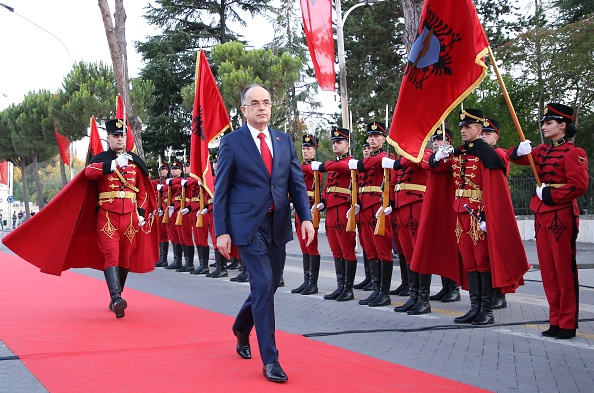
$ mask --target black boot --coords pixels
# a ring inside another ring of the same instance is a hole
[[[194,270],[192,274],[196,275],[207,274],[209,273],[208,261],[209,255],[209,246],[198,246],[199,267],[195,269]]]
[[[230,279],[230,281],[237,282],[245,282],[249,281],[249,278],[247,274],[245,266],[240,258],[239,260],[238,258],[239,264],[239,272],[240,272],[237,276]]]
[[[429,313],[431,313],[431,308],[429,300],[430,298],[430,287],[432,275],[430,274],[423,274],[419,273],[419,284],[418,299],[414,306],[409,310],[407,312],[408,315],[419,315]]]
[[[367,255],[365,251],[363,251],[363,260],[365,277],[364,280],[357,284],[354,284],[353,287],[355,289],[362,289],[366,286],[371,282],[370,272],[369,265],[369,261],[367,257]]]
[[[167,260],[168,254],[169,242],[161,242],[159,243],[160,253],[160,261],[154,265],[156,266],[154,267],[166,267],[168,264]]]
[[[318,293],[318,285],[317,287],[320,265],[320,255],[310,255],[310,273],[308,278],[309,280],[308,284],[305,289],[302,290],[301,295],[310,295]]]
[[[495,290],[494,293],[493,305],[493,309],[502,309],[507,308],[506,296],[505,295],[500,293],[499,290]]]
[[[108,268],[104,270],[104,274],[109,291],[111,299],[110,305],[110,309],[116,314],[116,318],[121,318],[125,316],[124,310],[127,308],[127,303],[121,296],[122,289],[120,279],[119,268],[114,266]]]
[[[284,272],[281,272],[280,278],[279,281],[278,287],[284,287],[285,285],[284,279],[283,275],[284,277]]]
[[[402,254],[398,254],[400,271],[401,279],[401,284],[394,290],[390,291],[390,295],[408,296],[410,295],[408,281],[408,266],[406,262],[406,257]]]
[[[456,282],[455,281],[450,279],[449,282],[449,291],[445,294],[441,300],[441,302],[446,303],[454,302],[456,301],[460,301],[461,297],[460,296],[460,289]]]
[[[353,261],[345,260],[345,284],[342,293],[338,296],[336,300],[340,302],[354,300],[353,286],[354,278],[356,273],[357,261],[355,260]]]
[[[178,272],[186,272],[193,273],[194,269],[194,247],[193,245],[191,246],[183,246],[185,254],[185,265],[180,268],[175,270]]]
[[[181,262],[182,258],[182,245],[180,244],[173,244],[174,258],[173,263],[164,268],[170,270],[181,268],[182,264]]]
[[[342,292],[344,288],[345,276],[345,262],[343,258],[334,258],[335,268],[337,280],[337,289],[329,295],[325,295],[324,298],[326,300],[336,300]]]
[[[371,280],[370,284],[367,285],[373,285],[372,292],[366,299],[362,299],[358,301],[358,305],[368,305],[374,298],[378,296],[379,292],[380,285],[381,279],[381,268],[380,264],[381,262],[377,259],[369,259],[369,264]]]
[[[493,307],[493,302],[494,290],[492,286],[492,277],[491,272],[481,272],[479,274],[481,286],[481,301],[480,312],[472,322],[472,325],[485,325],[494,324]]]
[[[413,271],[409,267],[408,271],[409,293],[409,298],[402,306],[398,306],[394,308],[394,312],[406,312],[413,308],[416,303],[417,303],[419,295],[419,274]]]
[[[129,271],[129,269],[118,267],[118,269],[120,285],[121,292],[123,292],[127,278]]]
[[[469,311],[465,315],[455,318],[453,322],[464,324],[471,323],[476,317],[479,314],[481,305],[481,284],[479,274],[476,270],[475,272],[468,272],[467,274],[468,278],[469,292],[471,307]]]
[[[311,265],[310,260],[310,255],[308,254],[303,254],[303,264],[304,280],[302,284],[296,288],[292,289],[290,293],[298,293],[300,294],[307,286],[309,282],[309,275],[311,267],[309,266]]]
[[[441,301],[446,294],[450,291],[450,282],[451,280],[446,277],[441,276],[442,287],[438,293],[429,297],[429,300],[437,300]]]
[[[372,300],[368,304],[369,307],[377,307],[389,305],[391,304],[391,299],[389,294],[393,269],[393,260],[387,261],[380,261],[381,269],[381,277],[379,294]]]
[[[217,267],[215,271],[209,276],[213,278],[228,277],[227,266],[227,261],[218,250],[215,250],[215,260],[217,263]]]
[[[236,257],[231,257],[231,262],[227,267],[228,270],[235,270],[239,268],[239,259],[235,258]]]

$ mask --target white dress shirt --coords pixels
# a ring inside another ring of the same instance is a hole
[[[260,147],[260,140],[258,136],[259,135],[261,131],[258,130],[251,126],[252,125],[247,124],[249,130],[255,143],[257,148],[260,152],[261,154]],[[273,157],[274,155],[270,134],[267,126],[266,129],[262,131],[265,135],[265,141],[268,146],[272,156]]]

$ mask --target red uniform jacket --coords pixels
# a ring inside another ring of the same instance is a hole
[[[379,150],[373,151],[370,156],[362,160],[358,161],[358,172],[363,173],[362,183],[360,184],[359,193],[360,191],[359,204],[363,210],[382,202],[382,192],[381,188],[383,181],[384,172],[382,166],[382,158],[387,157],[387,153],[380,149]],[[391,153],[391,158],[394,158]]]
[[[426,190],[427,178],[427,172],[422,168],[420,163],[416,163],[404,157],[402,157],[396,160],[395,169],[391,171],[390,184],[390,191],[391,199],[395,208],[399,208],[415,202],[422,201]],[[427,149],[423,157],[428,158],[432,153],[432,151]]]
[[[348,155],[345,155],[341,157],[336,157],[336,160],[324,162],[320,167],[320,172],[328,172],[328,176],[326,180],[326,184],[322,196],[326,208],[335,206],[346,203],[350,204],[350,199],[351,193],[350,189],[351,173],[347,163],[352,157]]]

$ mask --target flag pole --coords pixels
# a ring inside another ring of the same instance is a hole
[[[508,107],[518,133],[519,137],[522,142],[526,140],[520,125],[514,108],[506,88],[503,80],[501,76],[492,51],[491,47],[487,46],[488,53],[500,86]],[[531,154],[528,154],[527,156],[534,175],[538,186],[541,186],[541,182],[538,174],[536,170],[535,164],[533,158]]]

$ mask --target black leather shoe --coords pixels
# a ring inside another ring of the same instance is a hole
[[[576,336],[576,329],[569,329],[559,328],[558,332],[555,334],[556,339],[565,339],[563,340],[570,339]]]
[[[555,337],[559,330],[559,326],[554,325],[550,325],[549,329],[545,330],[546,331],[541,332],[541,335],[545,337]]]
[[[233,329],[233,332],[237,339],[236,351],[239,356],[244,359],[251,359],[251,352],[249,340],[249,334],[246,334],[237,330]]]
[[[117,319],[125,317],[125,313],[124,311],[127,307],[127,301],[120,297],[111,300],[110,308],[115,314]]]
[[[287,376],[278,362],[279,361],[275,361],[275,362],[267,364],[263,366],[263,374],[268,381],[275,382],[285,382],[289,379]]]

